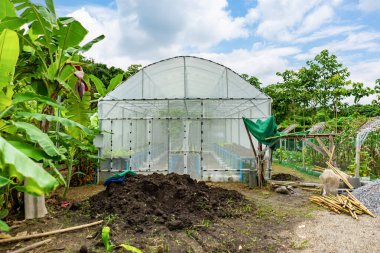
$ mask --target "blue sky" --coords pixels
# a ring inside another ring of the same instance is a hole
[[[257,76],[266,85],[279,80],[274,73],[288,69],[296,69],[303,65],[323,49],[327,49],[338,56],[338,60],[350,69],[352,80],[362,82],[369,86],[373,86],[376,79],[380,77],[380,1],[376,0],[257,0],[119,0],[113,1],[91,0],[55,0],[59,15],[70,15],[81,21],[89,31],[88,40],[102,34],[106,35],[106,39],[94,47],[87,56],[104,63],[125,69],[132,63],[148,64],[163,59],[179,55],[195,55],[210,59],[228,66],[238,72]]]

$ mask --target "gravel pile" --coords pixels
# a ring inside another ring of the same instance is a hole
[[[380,179],[378,179],[374,181],[353,191],[353,195],[359,199],[369,210],[377,216],[380,217]]]

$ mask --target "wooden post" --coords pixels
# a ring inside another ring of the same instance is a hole
[[[244,122],[243,122],[247,132],[247,134],[249,138],[250,144],[253,151],[256,162],[256,169],[258,168],[259,160],[258,162],[258,157],[253,143],[252,138],[248,129]],[[253,167],[251,166],[249,173],[249,187],[252,188],[254,184],[253,181],[254,176],[253,175]],[[258,178],[258,174],[257,177],[255,178]],[[256,171],[258,171],[257,169]]]
[[[263,161],[264,155],[263,157],[262,150],[262,143],[259,142],[258,145],[258,168],[257,172],[259,180],[259,186],[260,188],[263,187],[264,183],[264,176]]]

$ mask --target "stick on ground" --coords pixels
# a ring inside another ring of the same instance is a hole
[[[25,240],[42,237],[51,235],[56,234],[72,231],[82,229],[88,227],[97,225],[102,223],[104,221],[100,220],[102,221],[98,221],[91,223],[82,225],[68,228],[56,230],[53,231],[36,234],[23,236],[15,237],[14,237],[7,239],[0,240],[0,244],[3,243],[13,242],[18,241]]]
[[[51,239],[46,239],[46,240],[34,243],[23,248],[18,249],[14,251],[9,252],[11,253],[19,253],[28,252],[28,251],[43,245],[51,241]]]

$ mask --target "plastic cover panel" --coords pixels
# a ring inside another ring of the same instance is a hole
[[[147,66],[124,82],[119,85],[104,98],[107,99],[146,99],[201,98],[268,98],[265,94],[258,90],[243,79],[237,74],[226,67],[208,60],[189,56],[182,56],[161,61]]]

